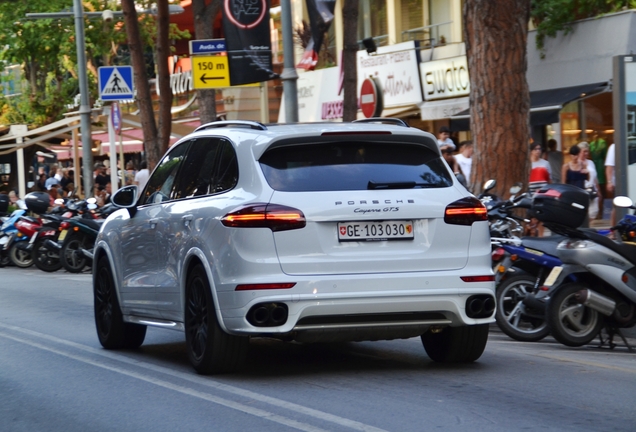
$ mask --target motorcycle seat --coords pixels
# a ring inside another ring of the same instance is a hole
[[[615,252],[620,255],[634,265],[636,265],[636,249],[632,246],[618,243],[607,237],[602,235],[595,232],[586,230],[585,234],[589,240],[593,241]]]
[[[78,223],[82,224],[91,228],[97,231],[99,231],[104,221],[104,219],[93,220],[91,219],[81,219]]]
[[[532,249],[540,251],[553,256],[557,256],[557,247],[560,242],[567,239],[569,237],[558,235],[551,235],[553,236],[541,237],[521,237],[521,246]]]

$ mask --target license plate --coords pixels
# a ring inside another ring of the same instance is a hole
[[[551,287],[556,281],[563,269],[563,267],[557,266],[552,269],[550,273],[546,279],[543,285],[549,287]]]
[[[414,237],[413,221],[370,221],[368,222],[348,222],[338,223],[338,238],[340,242],[353,241],[376,241],[399,240],[412,240]]]
[[[67,232],[67,230],[62,230],[59,235],[58,240],[61,241],[65,239]]]

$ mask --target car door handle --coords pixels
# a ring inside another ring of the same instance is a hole
[[[149,220],[150,229],[155,229],[159,220],[160,219],[154,218],[153,218]]]
[[[186,228],[187,227],[189,226],[191,221],[192,221],[193,217],[192,215],[184,215],[182,218],[182,219]]]

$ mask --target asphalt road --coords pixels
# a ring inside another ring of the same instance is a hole
[[[516,430],[567,431],[635,431],[636,355],[620,345],[612,351],[591,345],[577,349],[566,348],[550,339],[532,344],[513,341],[497,331],[492,331],[486,351],[478,362],[468,365],[441,365],[430,361],[418,339],[344,344],[306,345],[268,340],[252,340],[247,367],[242,373],[209,377],[198,376],[188,364],[182,332],[150,328],[144,346],[134,351],[105,351],[98,343],[93,322],[90,274],[72,275],[62,271],[48,275],[37,269],[0,268],[0,431],[288,431],[383,431],[505,431]]]

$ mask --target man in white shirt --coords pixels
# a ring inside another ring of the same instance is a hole
[[[474,149],[472,141],[468,140],[460,143],[460,152],[455,155],[455,159],[459,166],[464,176],[465,176],[468,187],[472,186],[470,183],[470,179],[472,164],[472,156]]]
[[[147,163],[144,161],[142,161],[140,167],[141,168],[136,174],[134,180],[134,184],[138,186],[140,193],[144,188],[149,178],[150,173],[148,169],[147,168]]]
[[[609,147],[607,152],[605,161],[606,177],[606,188],[609,195],[614,196],[615,190],[615,145],[614,143]],[[616,226],[616,220],[615,207],[612,206],[611,214],[610,219],[610,226]]]

